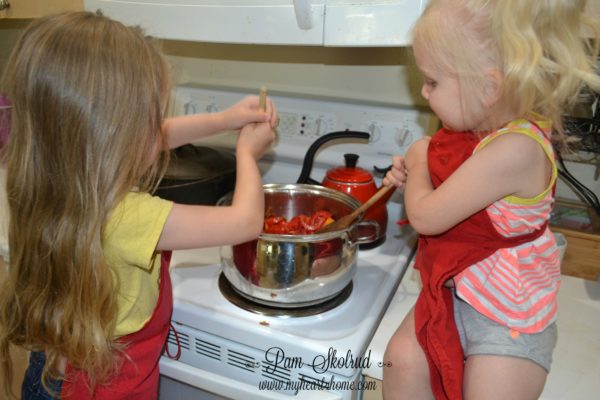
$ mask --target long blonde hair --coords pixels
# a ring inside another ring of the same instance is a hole
[[[534,1],[512,0],[431,0],[425,12],[413,29],[413,43],[440,62],[440,67],[458,75],[462,94],[464,112],[480,107],[482,91],[486,84],[485,68],[496,68],[503,74],[502,101],[511,114],[522,117],[534,111],[552,122],[558,140],[562,141],[564,133],[562,118],[564,113],[574,106],[582,90],[588,88],[600,93],[600,79],[596,62],[600,51],[600,29],[597,23],[585,15],[586,0],[552,0]],[[582,34],[586,27],[595,40],[586,39]]]
[[[10,214],[9,237],[9,277],[0,290],[0,351],[2,375],[7,383],[12,380],[9,346],[13,344],[35,351],[45,351],[47,359],[42,382],[58,378],[58,361],[64,356],[74,367],[87,371],[92,385],[108,377],[118,366],[119,347],[114,340],[113,333],[116,325],[118,284],[103,254],[103,235],[106,221],[112,209],[131,189],[151,190],[166,168],[166,150],[156,157],[156,149],[167,144],[161,129],[166,94],[170,90],[169,67],[157,46],[138,29],[128,27],[100,15],[78,11],[34,20],[18,40],[5,70],[4,86],[13,105],[13,123],[6,154],[7,172],[7,193]]]

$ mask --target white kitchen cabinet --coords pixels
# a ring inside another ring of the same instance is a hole
[[[84,8],[91,11],[101,10],[105,14],[130,25],[140,25],[151,35],[162,38],[179,40],[222,43],[325,46],[338,47],[380,47],[405,46],[410,43],[410,29],[425,7],[427,0],[175,0],[168,2],[160,0],[84,0]]]

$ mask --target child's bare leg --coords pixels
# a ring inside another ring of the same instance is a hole
[[[417,340],[415,332],[414,314],[414,310],[411,309],[391,339],[387,346],[383,361],[392,363],[390,367],[383,366],[383,396],[385,400],[408,399],[434,399],[430,386],[428,365],[424,353]]]
[[[530,400],[538,399],[543,389],[546,379],[547,373],[545,369],[534,362],[524,358],[490,355],[472,355],[467,358],[463,383],[464,400],[476,400],[480,399],[493,400],[503,400],[507,399],[516,400]]]

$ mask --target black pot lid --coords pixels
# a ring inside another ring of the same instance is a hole
[[[191,145],[185,145],[178,148],[171,150],[171,157],[169,166],[164,177],[167,179],[183,179],[187,180],[210,179],[226,175],[235,174],[236,164],[234,155],[228,152],[206,147]]]

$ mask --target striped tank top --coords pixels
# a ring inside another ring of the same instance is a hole
[[[541,331],[557,319],[557,294],[560,284],[560,254],[552,233],[547,227],[545,232],[534,241],[511,248],[500,249],[485,259],[467,268],[455,277],[456,292],[458,296],[487,317],[514,330],[525,333],[535,333]],[[478,150],[502,134],[511,133],[524,134],[539,143],[552,163],[552,176],[548,187],[540,194],[532,198],[522,198],[514,196],[508,196],[490,205],[486,210],[496,230],[504,237],[516,236],[532,232],[541,226],[549,219],[554,199],[552,188],[557,178],[557,172],[552,145],[549,140],[550,132],[550,124],[546,122],[532,122],[520,119],[489,135],[482,140],[474,151]]]

